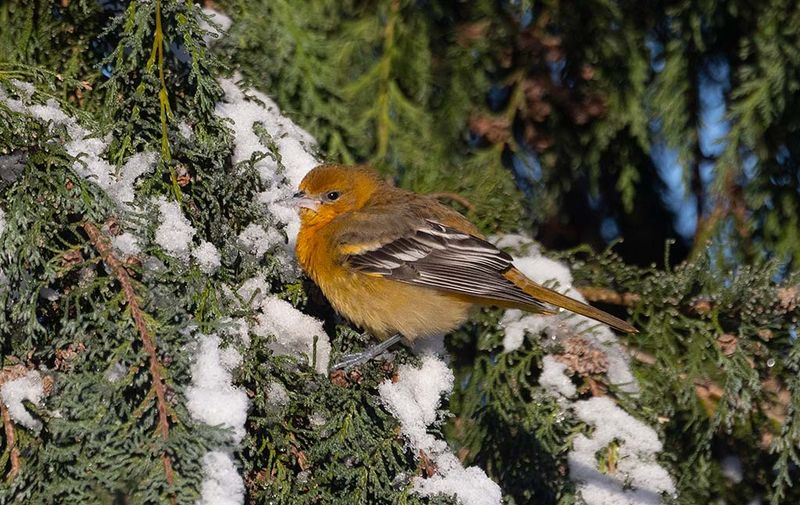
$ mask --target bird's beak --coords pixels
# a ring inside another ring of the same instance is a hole
[[[309,197],[304,192],[300,191],[295,193],[287,202],[291,207],[298,209],[304,208],[309,209],[316,212],[321,204],[320,200]]]

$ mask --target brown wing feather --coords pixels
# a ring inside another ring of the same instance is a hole
[[[436,289],[485,300],[487,304],[502,302],[512,305],[523,305],[527,310],[548,312],[545,306],[502,275],[513,267],[513,258],[483,239],[430,220],[424,220],[412,232],[374,248],[365,247],[363,252],[345,255],[345,263],[349,268],[364,273],[381,276],[400,282]]]

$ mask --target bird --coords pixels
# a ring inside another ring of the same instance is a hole
[[[514,266],[512,257],[487,240],[466,217],[434,198],[390,185],[371,167],[322,164],[307,172],[290,202],[299,211],[300,225],[295,248],[296,256],[303,271],[321,290],[335,311],[382,342],[365,353],[348,357],[333,368],[348,368],[369,360],[400,340],[410,344],[420,338],[447,334],[459,327],[468,319],[473,308],[480,306],[521,309],[532,313],[553,314],[552,305],[596,320],[623,332],[632,333],[638,331],[628,322],[534,282]]]

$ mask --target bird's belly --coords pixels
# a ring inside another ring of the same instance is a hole
[[[361,274],[346,273],[331,280],[327,285],[320,284],[321,289],[337,311],[352,322],[368,331],[380,340],[399,333],[409,340],[421,337],[448,333],[462,324],[467,318],[472,304],[456,297],[434,290]]]

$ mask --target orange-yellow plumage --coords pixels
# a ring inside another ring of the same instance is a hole
[[[549,312],[542,302],[553,304],[601,321],[623,331],[636,331],[628,323],[597,309],[538,285],[511,265],[511,258],[484,240],[476,228],[459,213],[431,198],[393,187],[383,182],[374,171],[365,168],[323,165],[311,171],[301,183],[296,198],[300,207],[301,225],[295,250],[301,267],[321,289],[336,311],[382,340],[399,332],[408,340],[452,331],[466,320],[472,307],[480,304],[517,308],[538,312]]]

